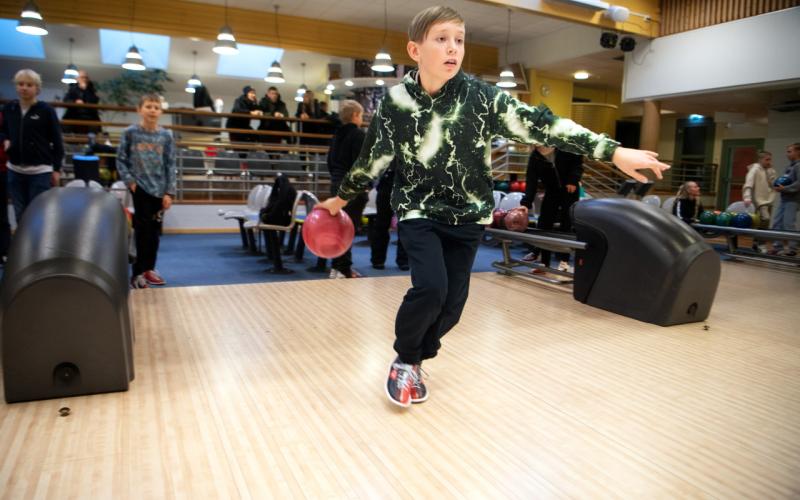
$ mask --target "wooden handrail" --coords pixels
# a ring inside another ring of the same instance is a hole
[[[211,111],[196,110],[184,108],[170,108],[163,110],[165,114],[178,114],[202,116],[217,117],[232,117],[241,118],[247,116],[254,120],[284,121],[308,123],[329,124],[330,122],[324,119],[305,119],[287,116],[282,118],[252,115],[245,113],[218,113]],[[137,108],[132,106],[122,106],[102,104],[74,103],[68,103],[57,101],[51,101],[46,103],[55,108],[68,108],[91,109],[121,112],[137,112]],[[0,104],[4,104],[10,101],[7,99],[0,99]]]
[[[286,137],[303,137],[308,138],[331,139],[333,134],[318,134],[299,132],[287,132],[263,130],[228,128],[224,128],[183,125],[161,125],[163,128],[188,132],[201,132],[212,133],[229,132],[258,135]],[[64,125],[79,125],[109,127],[127,127],[131,123],[124,123],[67,119],[60,122]]]

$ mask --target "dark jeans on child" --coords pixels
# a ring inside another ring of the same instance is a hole
[[[412,219],[399,223],[399,235],[408,255],[411,271],[412,288],[407,292],[397,314],[395,325],[396,338],[394,348],[403,363],[417,364],[436,355],[441,345],[439,339],[458,323],[467,298],[472,266],[485,226],[474,223],[461,225],[449,225],[426,219]]]
[[[368,193],[362,193],[350,200],[343,209],[351,219],[357,232],[361,224],[362,215],[368,200]],[[342,255],[332,260],[332,267],[347,276],[350,275],[352,264],[352,246]]]
[[[152,196],[144,191],[140,186],[133,193],[134,214],[133,221],[137,255],[132,267],[133,271],[133,276],[137,276],[147,271],[155,269],[161,231],[163,214],[162,198]]]

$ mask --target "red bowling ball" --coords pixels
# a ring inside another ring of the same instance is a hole
[[[351,247],[355,233],[354,226],[350,218],[344,211],[340,210],[336,216],[332,216],[328,210],[321,208],[314,208],[304,221],[302,234],[305,244],[312,253],[323,258],[333,258],[341,256]]]

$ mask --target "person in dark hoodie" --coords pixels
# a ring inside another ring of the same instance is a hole
[[[4,265],[5,263],[10,242],[10,226],[8,216],[8,211],[7,170],[7,159],[5,149],[3,146],[5,137],[0,131],[0,265]],[[3,114],[0,112],[0,130],[2,130]]]
[[[247,116],[237,117],[229,117],[226,123],[226,128],[252,130],[250,124],[251,118],[260,116],[264,113],[259,109],[255,91],[250,85],[243,87],[243,94],[236,99],[233,104],[232,113],[240,113]],[[254,134],[239,132],[229,132],[230,142],[254,142],[255,138]]]
[[[15,74],[14,81],[19,99],[7,103],[2,110],[3,116],[2,133],[8,159],[8,190],[13,204],[17,225],[21,221],[23,212],[35,197],[53,187],[59,185],[61,168],[64,152],[60,123],[56,114],[52,107],[36,98],[41,90],[41,76],[31,69],[22,69]]]
[[[80,69],[77,79],[77,83],[69,85],[69,89],[63,99],[64,103],[87,104],[98,104],[99,100],[93,83],[90,79],[86,71]],[[73,120],[100,121],[99,111],[96,109],[77,107],[68,107],[62,118],[64,120]],[[63,125],[63,132],[77,134],[85,134],[92,132],[96,133],[101,131],[101,127],[96,125]]]
[[[365,137],[365,132],[360,128],[363,122],[363,108],[358,102],[351,100],[344,100],[340,107],[340,118],[343,124],[336,132],[332,140],[327,159],[327,163],[331,178],[331,194],[335,196],[345,176],[350,170],[360,153]],[[350,248],[341,256],[333,259],[330,278],[352,278],[361,277],[360,273],[352,268],[352,254]],[[348,214],[357,230],[368,199],[367,191],[363,191],[351,200],[342,209]]]
[[[655,153],[624,148],[603,134],[597,134],[568,119],[557,117],[545,106],[533,107],[461,71],[466,35],[463,17],[450,7],[434,6],[417,13],[409,27],[408,56],[419,65],[386,93],[372,119],[360,155],[340,185],[337,195],[317,205],[335,214],[355,198],[397,158],[391,202],[399,217],[399,234],[410,260],[412,288],[406,293],[395,320],[395,358],[391,364],[384,388],[391,403],[404,407],[427,400],[429,392],[421,376],[421,361],[438,356],[442,337],[458,323],[467,298],[472,265],[486,225],[492,222],[491,141],[498,136],[530,144],[542,144],[614,162],[624,173],[643,183],[647,178],[637,170],[648,169],[660,179],[667,165],[657,161]],[[459,384],[470,384],[479,372],[470,372]]]
[[[297,192],[287,177],[279,173],[274,182],[266,205],[260,212],[259,217],[262,223],[281,226],[288,226],[291,222],[292,213]],[[275,274],[287,274],[293,272],[283,267],[281,256],[281,238],[276,230],[267,230],[266,235],[269,247],[268,254],[273,260],[274,265],[266,271]]]
[[[537,185],[540,179],[545,189],[541,210],[537,223],[537,228],[547,230],[552,229],[557,221],[561,232],[570,232],[572,227],[570,213],[570,208],[579,198],[578,186],[583,173],[582,156],[545,146],[537,146],[529,158],[526,175],[526,189],[521,204],[530,209],[537,190]],[[569,260],[569,254],[557,252],[556,256],[559,261],[559,270],[570,271]],[[541,253],[541,261],[544,266],[550,267],[551,252],[544,249]],[[523,260],[530,261],[529,255],[524,256]],[[544,271],[538,268],[533,270],[534,273]]]
[[[265,117],[284,118],[289,115],[286,104],[282,100],[277,87],[271,86],[267,91],[266,95],[260,100],[259,107]],[[258,128],[260,130],[266,130],[280,132],[291,132],[285,120],[264,120],[262,119]],[[268,143],[282,143],[282,137],[277,135],[260,135],[258,141]]]

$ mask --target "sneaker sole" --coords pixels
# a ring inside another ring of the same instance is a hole
[[[412,397],[411,402],[412,404],[416,404],[421,403],[427,401],[429,394],[425,394],[427,395],[423,398],[419,399],[413,399]]]
[[[402,408],[408,408],[411,406],[412,402],[410,399],[408,404],[404,404],[394,399],[389,392],[387,385],[384,382],[384,389],[387,396],[387,397],[391,403]]]

